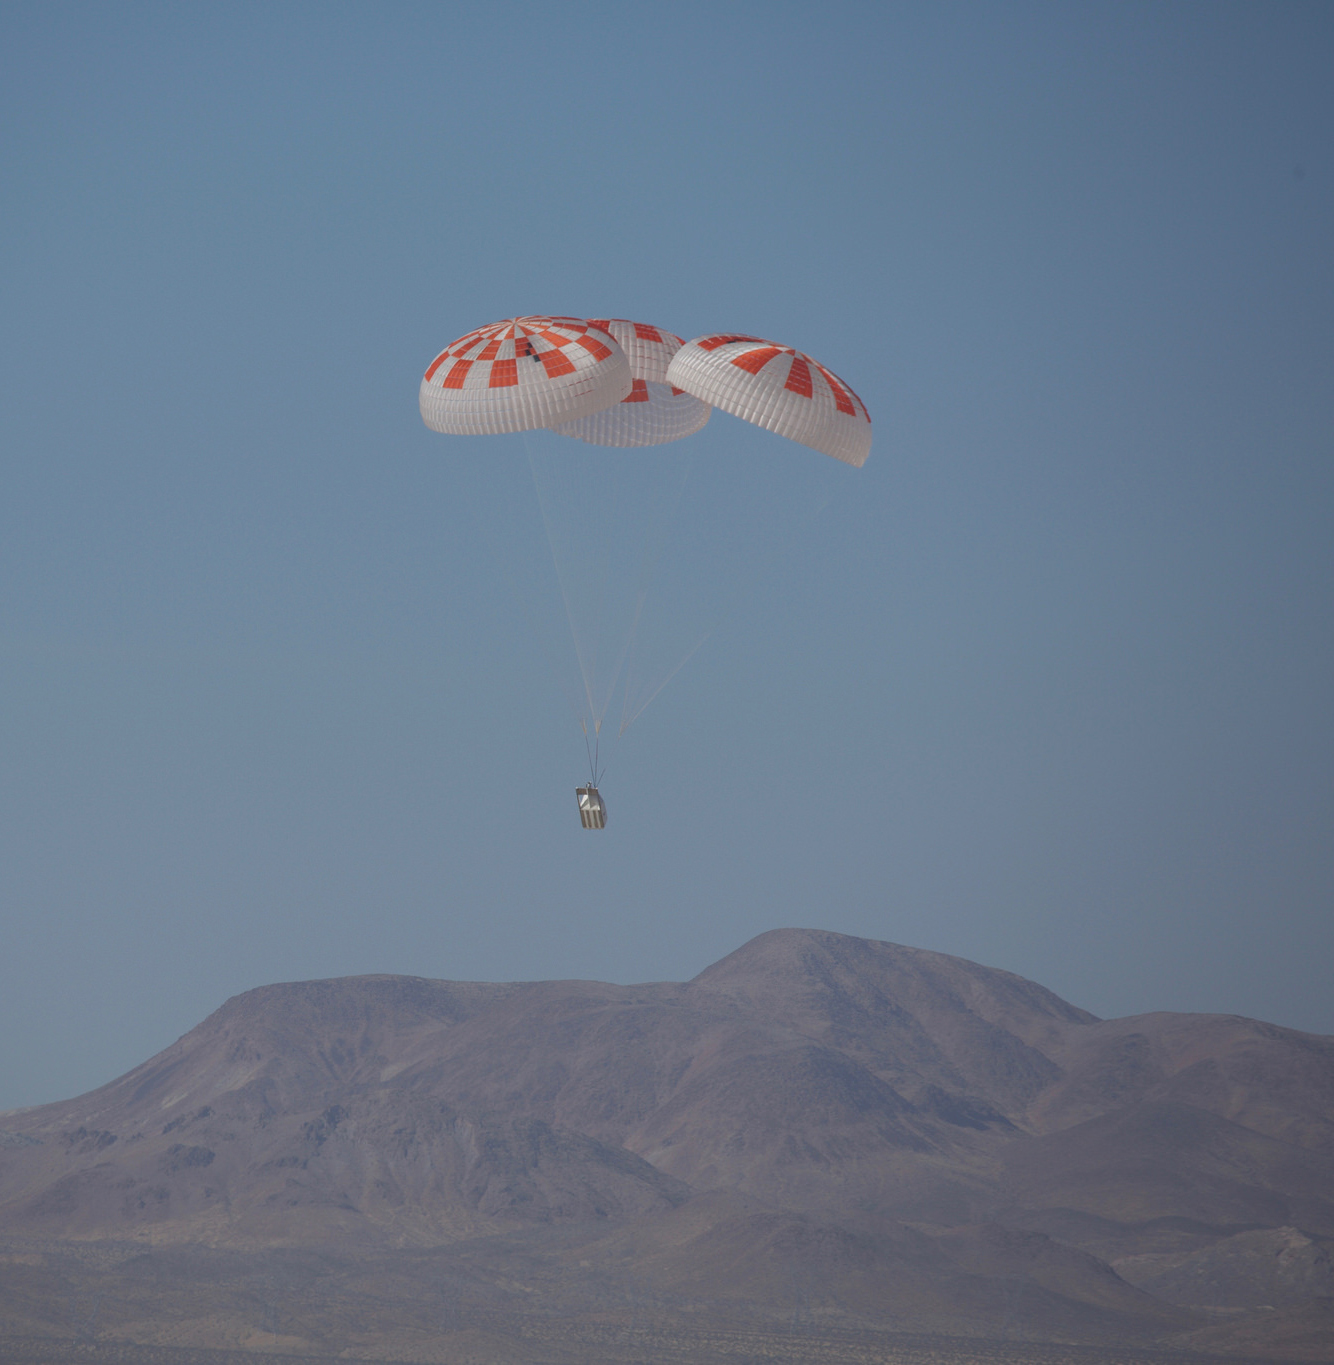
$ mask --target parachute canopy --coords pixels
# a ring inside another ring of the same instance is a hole
[[[667,371],[667,382],[704,402],[854,466],[863,466],[871,446],[871,421],[864,405],[850,387],[806,354],[759,338],[737,334],[707,334],[684,344],[673,357]]]
[[[617,403],[632,392],[630,361],[612,334],[585,319],[528,315],[490,324],[453,341],[429,366],[420,385],[419,404],[424,423],[437,432],[461,435],[497,434],[549,427],[588,416]]]
[[[590,319],[590,325],[610,333],[626,353],[630,363],[632,375],[636,378],[658,383],[667,383],[667,370],[672,358],[684,343],[681,337],[655,326],[623,319]]]
[[[589,749],[590,783],[578,792],[585,827],[603,828],[607,813],[597,791],[603,726],[618,693],[622,700],[618,739],[725,618],[743,574],[708,572],[707,557],[686,551],[665,562],[669,539],[741,552],[747,540],[733,522],[742,505],[766,509],[751,519],[771,531],[779,524],[773,512],[794,496],[804,511],[820,502],[801,493],[834,473],[824,462],[803,459],[767,462],[775,478],[746,478],[728,460],[706,461],[706,473],[691,478],[691,447],[666,448],[642,459],[610,459],[591,447],[659,447],[700,431],[714,406],[859,468],[870,453],[871,425],[866,408],[849,387],[813,359],[789,347],[738,333],[709,334],[690,341],[642,321],[545,316],[508,318],[461,336],[433,360],[420,384],[419,404],[424,422],[435,431],[463,436],[522,433],[523,462],[513,442],[500,443],[499,458],[481,463],[488,498],[504,520],[529,519],[524,545],[538,544],[534,530],[545,534],[555,578],[538,569],[537,611],[529,611],[512,569],[523,553],[507,555],[502,566],[540,639],[542,619],[560,620],[570,628],[581,687],[562,684]],[[513,478],[520,463],[532,477],[537,507],[516,494]],[[588,443],[581,450],[558,436]]]
[[[655,326],[623,319],[593,319],[591,325],[612,335],[628,356],[633,380],[632,392],[622,400],[598,413],[555,426],[559,433],[598,445],[617,447],[641,447],[675,441],[694,434],[707,423],[711,408],[695,397],[667,384],[668,363],[683,344],[682,338]]]

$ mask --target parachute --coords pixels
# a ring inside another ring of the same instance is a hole
[[[626,397],[633,387],[629,359],[610,333],[583,319],[528,315],[490,324],[455,340],[431,362],[419,387],[419,405],[424,423],[434,431],[456,435],[502,434],[552,426],[594,414]]]
[[[562,605],[524,613],[541,639],[543,614],[563,617],[572,636],[582,685],[565,689],[588,745],[589,782],[577,792],[583,828],[605,828],[599,747],[604,721],[618,689],[624,694],[617,740],[703,642],[712,630],[672,639],[644,664],[645,602],[675,519],[678,532],[692,517],[679,515],[697,443],[682,446],[683,457],[652,449],[674,445],[702,431],[715,407],[858,468],[870,453],[871,423],[866,408],[848,385],[801,351],[742,334],[710,333],[689,342],[659,327],[629,320],[536,315],[505,319],[463,335],[443,350],[427,369],[419,389],[420,414],[429,429],[455,436],[520,434],[541,517],[537,543],[545,536],[558,584],[547,600]],[[771,489],[791,488],[793,498],[807,481],[803,461],[762,463],[775,477],[757,479],[713,441],[714,456],[697,467],[727,486],[698,490],[690,510],[711,528],[702,555],[685,553],[669,585],[681,592],[698,580],[720,545],[734,539],[735,508]],[[531,523],[512,490],[502,501],[500,516]],[[507,462],[481,461],[489,476]],[[501,565],[524,606],[509,563]],[[619,448],[625,454],[598,454],[589,447]],[[768,503],[758,525],[774,526]],[[662,619],[680,632],[680,613]],[[531,531],[516,544],[534,545]],[[717,574],[730,587],[735,575]],[[619,590],[621,606],[608,605]]]
[[[735,334],[712,334],[696,338],[679,349],[667,369],[667,382],[715,407],[854,466],[863,466],[871,446],[871,420],[864,404],[846,384],[806,354],[757,337]]]
[[[613,336],[628,356],[632,377],[632,392],[617,403],[594,414],[554,426],[556,432],[598,445],[627,448],[669,443],[694,434],[708,422],[710,405],[667,382],[667,370],[672,358],[684,343],[681,337],[651,325],[622,319],[595,320],[590,324]]]

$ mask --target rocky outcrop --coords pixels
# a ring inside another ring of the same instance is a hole
[[[764,1309],[796,1291],[855,1321],[1091,1340],[1145,1339],[1221,1329],[1207,1313],[1297,1309],[1331,1295],[1329,1239],[1334,1239],[1334,1041],[1233,1017],[1160,1014],[1103,1022],[1023,978],[940,954],[811,930],[766,933],[688,982],[622,986],[591,982],[475,984],[380,976],[267,986],[235,998],[164,1052],[113,1083],[72,1101],[0,1116],[0,1236],[11,1242],[138,1242],[259,1254],[285,1248],[372,1255],[504,1245],[558,1260],[573,1237],[583,1278],[618,1284],[629,1275],[653,1293]]]

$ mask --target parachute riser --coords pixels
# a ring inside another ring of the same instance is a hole
[[[591,747],[586,728],[585,729],[585,741],[590,770],[590,786],[595,789],[600,785],[600,780],[605,774],[605,767],[601,767],[599,763],[600,734],[595,734]]]

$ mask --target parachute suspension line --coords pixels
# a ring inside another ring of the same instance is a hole
[[[596,789],[600,784],[600,780],[605,774],[605,767],[599,767],[599,754],[600,736],[595,736],[594,742],[590,749],[587,733],[585,733],[586,750],[590,767],[590,785]]]
[[[623,722],[620,731],[621,735],[643,712],[710,637],[738,613],[742,602],[748,593],[743,589],[738,594],[736,599],[718,615],[699,638],[658,683],[640,705]],[[759,576],[757,569],[753,576]]]
[[[611,545],[607,545],[598,580],[598,600],[593,657],[588,657],[585,641],[580,638],[566,570],[562,565],[547,499],[544,494],[532,446],[525,431],[523,435],[525,452],[553,564],[561,592],[567,622],[584,686],[585,710],[576,705],[554,661],[548,651],[548,661],[561,682],[562,690],[584,735],[590,766],[590,781],[595,788],[607,770],[600,762],[600,736],[603,720],[612,698],[620,671],[619,664],[602,706],[598,706],[596,696],[597,643],[602,633],[602,621],[610,575]],[[541,636],[525,607],[525,614],[539,640]],[[618,509],[618,504],[613,507],[613,522]],[[593,731],[590,750],[589,723]]]
[[[525,452],[533,482],[553,563],[561,590],[567,620],[584,684],[588,715],[596,721],[596,709],[593,698],[592,681],[577,629],[565,574],[561,568],[546,502],[543,496],[530,442],[525,431],[523,435]]]
[[[629,696],[629,681],[627,677],[627,703],[618,737],[626,731],[710,637],[736,617],[743,614],[753,597],[754,582],[765,574],[762,563],[756,563],[735,589],[729,604],[723,606],[699,638],[638,705],[630,709]],[[803,504],[800,513],[788,524],[789,543],[808,529],[812,521],[823,514],[834,501],[834,492],[827,490],[815,501]],[[691,468],[696,457],[692,451]]]
[[[524,432],[525,452],[583,684],[586,711],[580,716],[566,688],[566,694],[584,733],[591,778],[595,786],[607,770],[600,763],[600,737],[602,725],[620,684],[622,706],[614,738],[617,742],[718,628],[722,621],[714,621],[668,670],[644,696],[636,687],[638,637],[648,598],[699,454],[692,450],[682,462],[679,478],[674,478],[664,493],[658,513],[644,531],[637,586],[630,626],[605,685],[599,676],[613,552],[609,541],[604,549],[593,540],[589,561],[595,570],[591,578],[596,590],[591,639],[581,636],[569,575],[570,567],[562,561],[548,490],[539,471],[540,458]],[[613,481],[612,525],[619,518],[622,489]]]
[[[604,629],[604,622],[611,579],[612,537],[609,533],[603,543],[604,552],[600,572],[597,578],[598,592],[595,622],[596,651],[600,651]],[[619,661],[595,714],[598,732],[611,703],[620,669]],[[621,480],[611,480],[613,499],[610,515],[610,526],[614,527],[620,523],[622,509],[621,504]],[[596,675],[597,652],[594,653],[594,670]]]
[[[465,498],[475,526],[481,535],[510,590],[511,594],[539,647],[576,722],[583,726],[581,710],[556,659],[552,653],[532,611],[522,592],[506,558],[487,531],[474,494],[465,482]]]
[[[622,653],[622,663],[626,663],[626,674],[622,697],[622,715],[617,738],[621,737],[635,720],[704,642],[708,637],[707,632],[670,671],[644,702],[631,713],[631,691],[635,660],[633,650],[636,643],[639,623],[651,584],[670,537],[670,528],[678,513],[685,489],[695,465],[696,453],[692,450],[682,465],[681,477],[660,524],[656,541],[646,540],[640,573],[636,604],[629,637]]]
[[[704,644],[714,632],[716,626],[710,628],[669,671],[647,697],[628,718],[624,717],[618,734],[618,739],[665,688],[666,686]]]
[[[592,639],[581,638],[569,584],[568,567],[562,563],[549,504],[528,432],[524,432],[524,447],[561,596],[584,687],[586,714],[592,724],[594,743],[593,767],[601,776],[606,768],[598,768],[596,751],[602,725],[610,708],[629,653],[633,645],[650,578],[665,546],[666,535],[658,534],[655,549],[653,527],[648,528],[640,572],[641,584],[630,631],[604,689],[600,684],[598,663],[602,647],[611,574],[612,545],[610,538],[592,558],[595,567],[596,605],[593,613]],[[611,525],[617,524],[621,509],[621,486],[614,480],[611,486],[614,499],[610,514]],[[671,501],[665,521],[670,522],[680,502],[684,479]],[[579,719],[587,740],[587,727],[581,715]],[[623,726],[617,731],[617,739],[625,731]]]
[[[626,717],[629,705],[631,683],[634,671],[633,649],[637,641],[637,633],[640,619],[647,594],[646,586],[637,595],[635,610],[629,634],[626,640],[617,665],[616,676],[618,680],[623,666],[625,671],[625,681],[622,690],[621,720],[617,735],[618,740],[629,726]],[[613,679],[613,690],[616,685]]]
[[[565,610],[567,622],[583,682],[587,710],[583,712],[575,705],[562,680],[562,688],[585,737],[586,751],[589,747],[589,721],[593,728],[592,749],[589,756],[592,784],[595,788],[607,769],[600,765],[600,735],[602,723],[614,692],[617,669],[603,704],[599,707],[596,697],[597,648],[602,632],[602,621],[610,575],[611,547],[608,543],[598,579],[598,603],[591,662],[586,653],[586,642],[580,639],[576,616],[571,599],[567,573],[558,552],[547,499],[544,495],[532,447],[526,431],[523,435],[525,452]],[[620,506],[613,504],[613,525]],[[535,633],[541,635],[529,618]],[[548,657],[559,677],[560,672]]]

